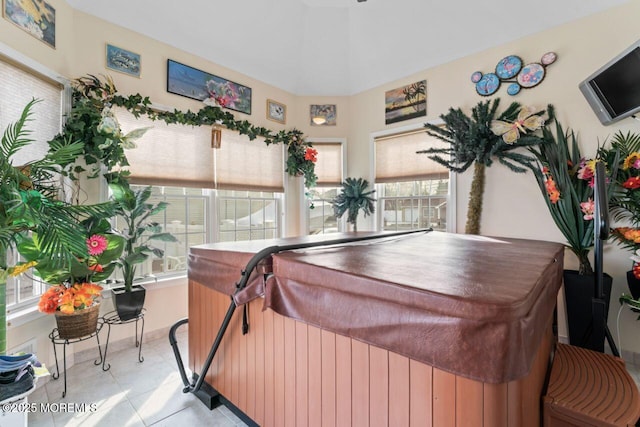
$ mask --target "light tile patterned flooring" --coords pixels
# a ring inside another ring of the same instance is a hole
[[[112,367],[105,372],[91,360],[76,364],[69,369],[67,375],[67,396],[62,399],[63,377],[41,384],[28,398],[29,403],[44,403],[95,404],[95,411],[70,412],[66,411],[29,413],[28,422],[29,427],[94,426],[183,426],[188,425],[230,427],[246,425],[227,408],[222,406],[211,411],[191,393],[182,393],[183,384],[167,336],[144,344],[142,349],[143,363],[138,362],[138,351],[135,347],[117,352],[109,352],[107,361]],[[187,360],[187,333],[178,333],[178,339],[183,360]],[[55,366],[48,369],[53,373]],[[50,405],[50,409],[57,405]]]

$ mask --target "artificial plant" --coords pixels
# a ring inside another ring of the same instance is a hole
[[[172,242],[178,241],[171,233],[162,232],[161,225],[153,220],[153,216],[165,210],[168,205],[166,202],[150,203],[149,200],[152,194],[152,187],[133,190],[125,181],[117,183],[111,183],[109,187],[112,193],[112,198],[116,204],[116,215],[121,218],[125,226],[119,231],[125,241],[123,253],[119,260],[119,264],[122,269],[125,291],[131,292],[136,273],[137,265],[143,262],[152,254],[159,258],[163,258],[164,252],[161,248],[153,246],[151,241]]]
[[[474,165],[474,172],[470,190],[465,230],[466,234],[479,234],[485,179],[485,169],[493,164],[494,159],[516,173],[524,173],[535,159],[525,154],[514,151],[519,148],[534,146],[541,141],[533,135],[520,136],[520,133],[536,130],[543,124],[542,113],[531,108],[523,108],[515,101],[503,112],[497,115],[500,98],[479,102],[472,110],[470,117],[459,108],[450,108],[448,113],[440,116],[444,123],[444,127],[426,123],[427,133],[449,144],[447,148],[432,148],[417,152],[429,154],[431,159],[457,173],[465,172],[470,166]]]
[[[220,125],[245,135],[251,140],[262,136],[266,145],[282,143],[286,145],[288,156],[286,172],[293,176],[304,175],[306,188],[314,187],[317,177],[314,171],[314,163],[304,155],[311,144],[305,140],[302,132],[296,129],[275,132],[260,126],[255,126],[246,120],[236,120],[233,114],[217,106],[206,105],[196,112],[175,110],[171,111],[160,111],[151,107],[151,100],[139,94],[124,96],[118,93],[114,83],[109,76],[101,79],[93,75],[88,75],[73,80],[73,103],[62,133],[54,138],[53,141],[70,138],[84,142],[83,156],[86,164],[91,166],[91,176],[97,175],[103,164],[108,171],[104,175],[108,182],[116,181],[128,175],[125,148],[131,148],[131,142],[140,136],[144,129],[140,129],[125,135],[121,133],[111,110],[115,106],[126,109],[137,118],[144,114],[152,120],[161,120],[168,124],[178,124],[194,126]],[[81,166],[75,166],[71,174],[74,178],[85,169]]]
[[[20,237],[31,231],[40,236],[42,254],[50,256],[57,266],[67,265],[78,254],[88,254],[83,229],[80,224],[80,219],[92,215],[106,214],[109,210],[109,204],[77,206],[65,202],[59,199],[60,186],[60,175],[66,172],[65,165],[70,165],[82,152],[84,144],[67,139],[62,139],[51,142],[47,153],[41,158],[22,165],[14,164],[16,156],[23,149],[34,142],[26,125],[32,118],[32,109],[38,101],[33,100],[26,105],[17,121],[5,127],[0,144],[0,339],[0,353],[6,352],[6,282],[8,274],[18,274],[28,268],[27,264],[7,266],[8,252],[14,250]]]
[[[550,113],[552,126],[547,126],[543,130],[540,144],[529,148],[530,152],[536,157],[537,161],[531,168],[554,222],[567,241],[569,248],[579,260],[579,275],[593,275],[593,269],[588,256],[594,244],[594,191],[595,161],[602,161],[606,163],[608,177],[610,188],[617,174],[619,157],[616,150],[609,150],[599,147],[594,158],[587,158],[581,153],[575,133],[570,129],[565,130],[555,117],[551,108]],[[613,193],[608,189],[607,194],[607,204]]]
[[[341,184],[341,191],[331,202],[337,219],[341,218],[347,212],[347,222],[353,225],[353,231],[357,231],[357,218],[360,211],[362,211],[365,217],[375,212],[375,200],[372,196],[375,190],[368,190],[369,185],[368,181],[362,178],[352,178],[348,177]]]

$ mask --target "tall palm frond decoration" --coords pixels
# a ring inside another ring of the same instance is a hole
[[[84,144],[62,139],[51,145],[46,155],[40,159],[21,165],[14,165],[15,155],[34,141],[30,137],[31,133],[26,126],[32,119],[32,109],[38,100],[33,100],[24,107],[21,115],[14,123],[7,126],[0,141],[0,355],[6,351],[6,281],[9,269],[7,262],[7,255],[16,245],[19,237],[30,231],[36,232],[41,237],[43,254],[48,255],[62,265],[69,263],[74,254],[86,254],[87,250],[80,221],[88,216],[108,217],[113,214],[113,203],[75,206],[58,199],[60,186],[60,176],[66,174],[65,165],[82,154]]]
[[[417,152],[429,154],[431,159],[457,173],[465,172],[470,166],[474,164],[474,173],[470,191],[465,232],[469,234],[479,234],[483,195],[485,183],[485,169],[493,164],[494,159],[516,173],[525,173],[535,159],[530,156],[514,151],[519,148],[525,148],[539,144],[541,139],[532,135],[519,135],[539,128],[545,122],[541,117],[543,112],[530,108],[524,108],[516,102],[511,103],[505,111],[497,115],[500,98],[484,101],[473,107],[471,116],[466,115],[460,108],[450,108],[448,113],[440,116],[444,123],[444,127],[426,123],[427,133],[449,144],[447,148],[433,148]]]
[[[331,202],[337,219],[341,218],[347,212],[347,222],[353,225],[353,231],[357,231],[357,218],[361,209],[365,217],[375,212],[375,203],[376,199],[371,196],[376,190],[368,190],[369,184],[367,180],[360,178],[357,179],[348,177],[341,185],[341,193],[336,196]]]

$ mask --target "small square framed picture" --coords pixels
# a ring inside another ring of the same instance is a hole
[[[267,119],[283,124],[287,123],[286,122],[286,105],[277,102],[270,99],[266,100],[267,105],[266,109]]]
[[[113,70],[139,78],[141,74],[141,56],[135,53],[107,43],[106,46],[106,67]]]

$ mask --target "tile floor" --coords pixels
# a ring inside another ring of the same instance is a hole
[[[67,397],[62,399],[63,379],[52,380],[40,385],[29,397],[29,403],[46,403],[53,404],[65,402],[80,407],[82,403],[88,404],[84,411],[37,412],[29,414],[28,423],[29,427],[94,426],[166,426],[187,425],[233,427],[246,425],[227,408],[223,406],[210,411],[192,394],[183,394],[181,381],[174,356],[167,337],[145,343],[142,351],[144,362],[138,363],[137,347],[109,353],[107,362],[112,366],[106,373],[91,360],[76,364],[69,369],[67,380]],[[187,342],[186,333],[178,333],[178,339],[183,359],[187,359]],[[640,388],[640,367],[628,363],[627,368]],[[95,406],[94,411],[87,407],[91,404]]]
[[[28,398],[29,403],[66,403],[82,410],[82,403],[88,404],[83,411],[34,412],[29,414],[28,423],[29,427],[94,426],[174,426],[189,425],[229,427],[246,425],[223,405],[211,411],[191,393],[182,393],[183,384],[167,336],[153,341],[145,342],[142,349],[143,363],[138,362],[137,347],[117,352],[109,352],[107,361],[112,367],[105,372],[91,360],[76,364],[70,368],[67,377],[67,396],[62,399],[63,377],[41,384]],[[187,333],[178,333],[178,339],[183,359],[187,360]],[[52,373],[56,366],[48,368]],[[92,412],[90,404],[96,406]],[[50,410],[57,405],[49,405]]]

